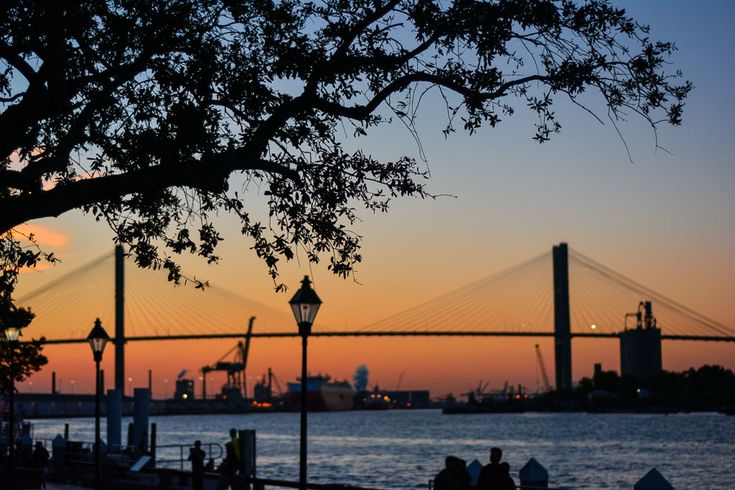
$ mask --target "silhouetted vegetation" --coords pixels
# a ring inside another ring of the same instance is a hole
[[[9,301],[0,300],[0,393],[9,393],[12,378],[18,384],[23,382],[34,373],[40,370],[49,361],[42,353],[44,339],[11,343],[6,340],[4,332],[7,327],[22,328],[30,324],[34,316],[30,309],[17,307]]]
[[[601,371],[592,378],[583,378],[579,383],[576,395],[587,398],[592,407],[650,407],[692,410],[716,410],[728,406],[735,406],[735,372],[718,365],[706,365],[698,368],[691,368],[682,372],[673,372],[663,371],[646,380],[639,380],[632,376],[620,376],[614,371]]]
[[[347,150],[342,143],[350,133],[358,138],[375,126],[400,120],[415,137],[420,103],[442,104],[447,113],[445,136],[459,128],[472,133],[483,125],[494,126],[514,112],[513,102],[538,114],[533,139],[546,142],[561,126],[552,107],[558,96],[582,105],[599,96],[602,117],[615,122],[635,113],[654,127],[660,123],[680,124],[684,99],[691,88],[669,64],[674,45],[649,38],[649,29],[603,1],[576,2],[535,0],[457,1],[380,0],[268,1],[95,0],[80,2],[5,0],[0,5],[0,235],[27,221],[80,209],[111,226],[118,241],[129,245],[139,266],[167,269],[171,280],[179,280],[181,271],[172,257],[186,251],[217,262],[216,247],[222,239],[211,219],[220,210],[236,215],[255,252],[276,279],[279,260],[291,260],[299,250],[312,263],[327,255],[330,270],[346,277],[361,260],[360,237],[351,230],[360,206],[371,212],[386,211],[391,200],[399,196],[431,197],[424,185],[428,170],[411,156],[382,162],[361,151]],[[265,201],[264,221],[253,213],[253,198]],[[241,180],[231,188],[230,175],[241,174]]]

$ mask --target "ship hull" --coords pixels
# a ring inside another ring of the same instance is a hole
[[[353,409],[354,396],[350,386],[341,384],[329,384],[325,383],[318,386],[307,386],[307,409],[310,411],[344,411]],[[301,404],[301,385],[298,383],[288,383],[288,402],[292,410],[300,410]]]

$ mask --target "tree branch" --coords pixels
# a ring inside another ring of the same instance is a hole
[[[392,94],[404,90],[411,84],[421,82],[429,83],[446,88],[466,97],[476,97],[482,100],[492,100],[506,95],[507,91],[516,86],[520,86],[533,81],[548,81],[550,77],[543,75],[533,75],[506,82],[499,85],[496,90],[489,92],[482,92],[471,89],[464,85],[434,74],[418,72],[399,77],[391,82],[378,92],[367,104],[348,107],[319,97],[314,104],[315,108],[325,113],[357,120],[364,120],[383,102]]]
[[[299,174],[294,170],[263,159],[242,159],[239,151],[233,151],[193,165],[160,165],[122,174],[117,174],[60,184],[52,189],[33,193],[27,193],[1,200],[3,212],[0,218],[0,235],[17,225],[35,219],[46,217],[56,217],[70,210],[136,193],[158,190],[171,187],[188,187],[215,193],[226,190],[226,180],[232,172],[240,170],[252,170],[278,174],[295,181],[301,181]]]

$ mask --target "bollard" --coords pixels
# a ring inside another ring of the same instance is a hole
[[[470,475],[471,480],[470,482],[472,487],[476,487],[479,477],[479,475],[482,469],[482,465],[478,459],[474,459],[467,467],[467,470]]]
[[[519,476],[521,489],[548,488],[548,471],[534,458],[530,458],[528,462],[519,470]]]
[[[107,430],[107,443],[114,448],[119,448],[122,442],[121,435],[122,411],[122,402],[121,391],[116,389],[111,389],[107,391],[106,402]]]
[[[141,454],[148,452],[148,435],[149,411],[150,391],[146,388],[134,388],[134,410],[133,433],[133,444]]]
[[[674,488],[661,474],[656,468],[652,468],[649,472],[634,485],[634,490],[674,490]]]

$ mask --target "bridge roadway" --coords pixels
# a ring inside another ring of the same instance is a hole
[[[528,331],[524,332],[484,331],[463,331],[445,330],[427,331],[331,331],[313,332],[309,337],[554,337],[554,331]],[[126,337],[126,342],[137,341],[182,340],[219,339],[244,338],[245,333],[224,333],[222,334],[187,334],[160,336],[138,336]],[[666,335],[662,333],[661,338],[667,340],[729,342],[735,342],[735,336]],[[292,332],[269,332],[251,333],[252,338],[284,338],[299,337],[298,331]],[[585,333],[571,333],[571,337],[588,338],[618,338],[620,333],[599,333],[587,332]],[[86,343],[87,339],[51,339],[45,341],[45,344],[63,344]]]

